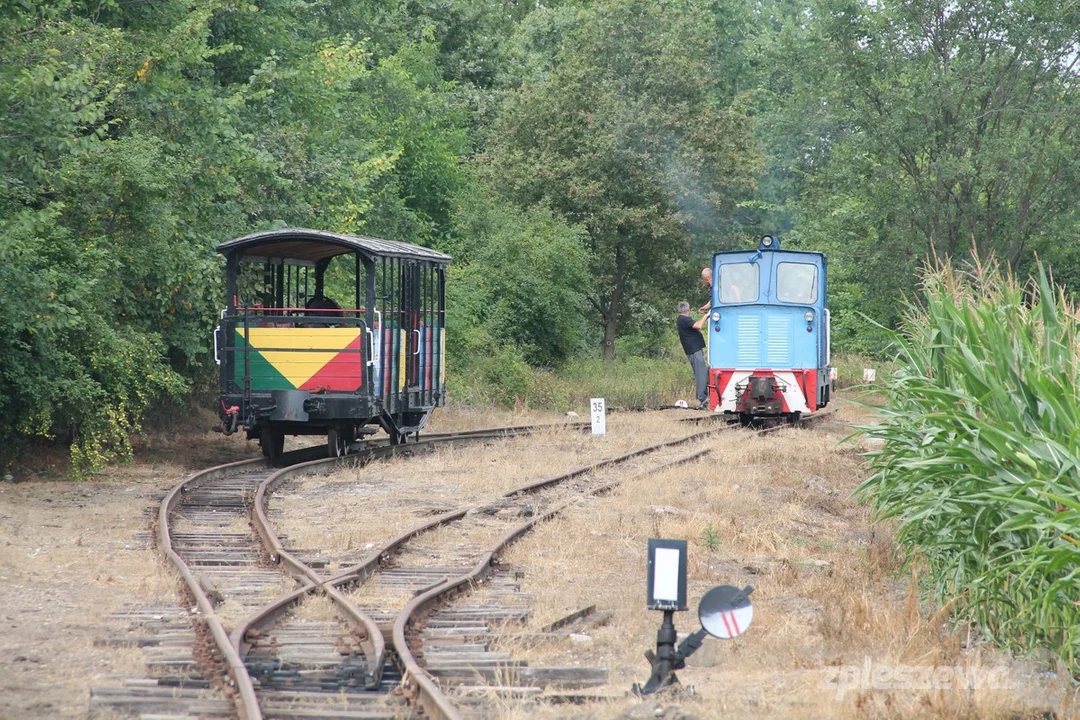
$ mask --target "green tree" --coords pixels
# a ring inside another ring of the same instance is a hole
[[[72,446],[73,471],[78,475],[100,468],[106,461],[130,457],[129,435],[138,429],[142,415],[159,396],[179,397],[187,385],[169,366],[161,337],[115,321],[109,279],[117,272],[119,263],[107,250],[81,240],[60,225],[58,209],[51,208],[37,212],[26,210],[0,221],[0,313],[5,319],[0,328],[0,463],[7,463],[21,448],[21,441],[30,437],[58,437]]]
[[[759,159],[744,115],[718,103],[712,52],[716,17],[688,2],[631,2],[599,2],[582,11],[557,54],[549,76],[527,82],[509,96],[491,132],[482,160],[495,184],[524,206],[544,202],[572,222],[582,224],[588,232],[593,280],[588,299],[602,325],[604,358],[614,358],[616,337],[627,303],[676,272],[692,247],[691,237],[723,234],[737,201],[752,190]]]
[[[570,226],[547,208],[537,207],[521,210],[478,183],[459,194],[455,218],[454,262],[450,268],[448,296],[451,307],[451,350],[460,356],[489,354],[498,346],[514,346],[530,364],[552,367],[569,358],[582,347],[586,333],[586,295],[589,284],[588,263],[584,230]]]
[[[1075,236],[1078,218],[1073,200],[1080,188],[1080,152],[1074,138],[1078,113],[1075,36],[1080,10],[1071,3],[1048,0],[1005,4],[971,0],[960,3],[838,0],[822,0],[802,9],[784,1],[771,5],[771,72],[763,82],[773,109],[762,118],[774,153],[772,178],[784,178],[784,194],[796,219],[796,237],[805,245],[831,252],[837,330],[870,350],[880,338],[863,335],[857,309],[889,325],[899,322],[900,297],[913,293],[920,263],[928,257],[966,257],[971,249],[1001,258],[1016,272],[1030,269],[1034,252],[1051,253],[1068,263],[1068,253],[1056,252]]]

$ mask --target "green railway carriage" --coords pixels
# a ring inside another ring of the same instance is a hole
[[[396,444],[424,428],[431,411],[445,401],[445,268],[452,258],[427,248],[399,242],[299,228],[260,232],[223,243],[217,248],[226,258],[226,302],[215,336],[215,352],[220,371],[220,416],[224,433],[245,430],[249,439],[259,439],[264,453],[275,462],[280,461],[286,435],[326,435],[330,455],[344,455],[351,444],[382,427]]]

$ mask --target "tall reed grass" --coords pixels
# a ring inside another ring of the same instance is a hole
[[[860,429],[884,444],[870,455],[872,474],[856,492],[870,503],[876,519],[896,521],[898,542],[906,561],[926,568],[932,581],[926,586],[938,604],[955,603],[954,619],[975,624],[1000,645],[1023,652],[1046,647],[1059,655],[1075,674],[1080,668],[1080,379],[1077,308],[1049,283],[1042,269],[1038,279],[1024,285],[992,265],[977,265],[964,273],[944,264],[927,271],[920,305],[908,307],[902,332],[893,334],[900,366],[883,387],[889,403],[878,410],[877,425]]]

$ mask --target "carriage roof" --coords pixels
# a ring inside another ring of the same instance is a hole
[[[255,233],[219,244],[216,250],[227,255],[239,251],[245,256],[316,262],[352,252],[358,252],[370,258],[387,257],[434,262],[444,264],[451,261],[451,256],[417,245],[370,237],[341,234],[304,228],[288,228]]]

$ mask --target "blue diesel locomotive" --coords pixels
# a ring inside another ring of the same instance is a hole
[[[716,412],[737,413],[743,421],[762,416],[779,416],[794,419],[828,405],[833,389],[830,356],[830,325],[826,288],[827,261],[824,253],[782,250],[778,238],[763,235],[754,254],[743,251],[717,252],[713,258],[713,279],[709,323],[710,408]]]

